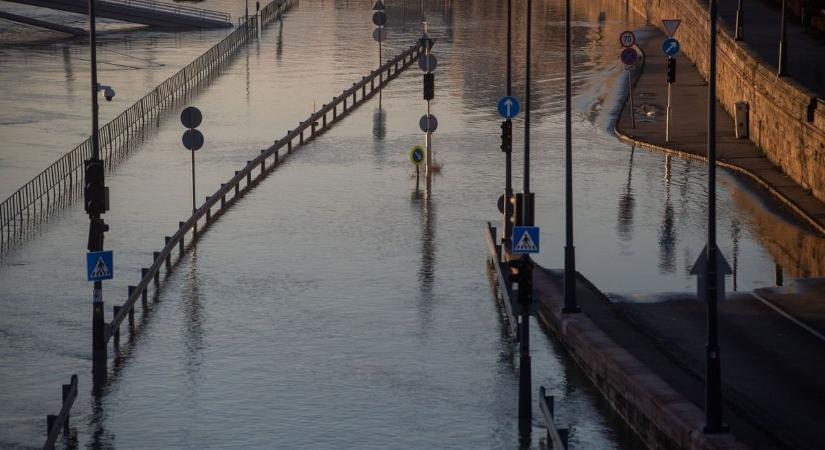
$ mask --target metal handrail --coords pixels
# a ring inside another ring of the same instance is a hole
[[[59,434],[61,429],[68,433],[70,411],[77,396],[78,392],[78,376],[74,373],[70,379],[70,384],[66,384],[62,385],[62,404],[61,409],[58,415],[47,415],[47,438],[43,447],[44,450],[52,450]]]
[[[178,15],[202,18],[217,20],[231,23],[231,15],[224,12],[182,5],[159,2],[155,0],[104,0],[100,3],[110,3],[142,8],[158,11],[169,12]]]
[[[181,246],[186,234],[196,228],[200,219],[206,216],[208,222],[213,207],[219,204],[223,207],[226,197],[232,190],[239,191],[241,182],[245,179],[249,188],[253,170],[260,166],[261,170],[259,177],[265,174],[265,161],[274,156],[277,165],[279,150],[285,147],[290,150],[294,139],[299,138],[303,144],[305,130],[310,129],[310,139],[316,135],[316,123],[332,110],[334,122],[343,116],[335,116],[337,106],[343,102],[346,113],[346,103],[350,96],[357,96],[359,89],[362,93],[361,102],[378,92],[371,84],[385,72],[389,73],[379,85],[379,89],[414,62],[415,58],[420,54],[420,47],[415,44],[374,71],[334,98],[331,103],[325,105],[271,146],[263,150],[255,159],[248,161],[246,166],[226,182],[201,205],[186,221],[181,223],[177,231],[168,239],[160,252],[154,253],[154,260],[151,266],[143,271],[143,277],[137,285],[130,289],[126,302],[118,309],[112,320],[106,327],[106,341],[117,335],[120,326],[134,308],[138,298],[143,297],[153,279],[157,280],[159,272],[164,263],[168,264],[175,247]],[[372,89],[369,94],[364,94],[368,83]],[[397,64],[404,60],[404,66],[400,71]],[[358,104],[356,99],[352,105]],[[237,193],[231,200],[238,197]],[[395,72],[391,73],[394,66]]]

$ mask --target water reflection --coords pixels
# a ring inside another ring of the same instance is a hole
[[[436,263],[436,249],[435,206],[431,196],[427,195],[422,196],[418,194],[417,186],[412,203],[420,210],[421,230],[421,261],[418,272],[418,305],[419,320],[421,331],[426,335],[433,325],[433,313],[435,296],[433,290],[435,281]]]
[[[662,274],[674,272],[676,268],[675,259],[675,253],[677,238],[676,231],[674,225],[674,212],[671,200],[671,155],[665,156],[664,183],[664,188],[665,202],[663,210],[663,218],[659,238],[660,257],[659,262],[659,269]]]
[[[197,247],[193,247],[191,257],[189,270],[186,276],[185,283],[187,287],[182,298],[184,343],[185,371],[191,381],[186,385],[192,388],[190,392],[192,400],[196,399],[197,383],[199,372],[203,357],[202,352],[205,346],[203,328],[204,316],[203,307],[201,303],[201,280],[198,268],[198,256]]]
[[[617,211],[617,232],[619,239],[625,242],[631,241],[633,237],[633,219],[635,204],[635,200],[633,194],[632,182],[633,162],[635,151],[635,147],[631,148],[628,170],[627,182],[623,193],[619,197],[619,201]]]

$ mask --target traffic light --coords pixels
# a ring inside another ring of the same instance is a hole
[[[424,83],[424,100],[432,100],[434,97],[434,73],[425,73],[423,77]]]
[[[84,200],[85,210],[88,214],[97,215],[104,213],[108,210],[108,190],[104,184],[104,171],[103,162],[98,159],[92,159],[84,161]]]
[[[500,147],[503,152],[507,153],[511,152],[512,148],[512,124],[511,120],[506,120],[502,122],[501,127],[502,130],[501,137],[502,142]]]
[[[672,57],[669,57],[667,67],[666,73],[667,79],[667,83],[674,83],[676,80],[676,59]]]

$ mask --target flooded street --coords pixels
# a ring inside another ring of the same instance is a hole
[[[120,357],[110,361],[110,382],[102,396],[91,396],[91,289],[82,272],[89,220],[79,202],[52,217],[35,235],[0,258],[0,448],[39,448],[45,438],[45,416],[59,410],[60,386],[73,372],[80,376],[80,394],[72,412],[77,448],[517,448],[517,349],[506,336],[485,272],[484,221],[500,221],[495,205],[505,182],[495,102],[504,92],[506,2],[471,1],[425,4],[438,63],[433,111],[440,123],[432,144],[441,167],[430,201],[416,196],[408,149],[424,140],[417,122],[425,110],[419,69],[411,67],[375,98],[303,148],[221,217],[166,278],[132,339],[127,332]],[[694,290],[696,281],[688,272],[704,244],[705,166],[628,147],[613,136],[612,125],[625,84],[618,56],[618,32],[644,25],[610,0],[574,2],[574,147],[577,259],[579,270],[606,292],[625,295]],[[197,193],[199,201],[308,115],[377,66],[377,44],[371,39],[370,0],[304,1],[233,56],[221,74],[187,103],[203,110],[206,144],[197,154]],[[43,40],[0,47],[0,197],[4,198],[89,135],[88,52],[86,40]],[[191,212],[190,156],[181,144],[177,110],[106,177],[112,196],[106,247],[115,251],[116,276],[104,285],[107,321],[164,241]],[[727,280],[729,291],[772,286],[778,264],[787,277],[823,275],[825,243],[739,178],[723,172],[719,184],[719,245],[737,274]],[[541,265],[558,268],[563,262],[563,1],[534,1],[532,187],[536,195],[536,224],[543,227]],[[224,37],[228,30],[201,32],[117,31],[99,38],[100,81],[116,88],[116,100],[100,104],[103,124]],[[554,395],[561,424],[572,424],[572,449],[641,449],[598,394],[537,325],[533,327],[533,383]],[[410,46],[419,35],[419,3],[389,0],[384,60]],[[521,188],[522,121],[514,121],[514,187]],[[196,5],[242,15],[244,2],[207,0]],[[516,32],[514,67],[523,67],[524,36]],[[542,419],[535,405],[532,447],[537,449]],[[523,73],[514,73],[515,93],[523,96]],[[3,2],[0,6],[12,12],[25,7]]]

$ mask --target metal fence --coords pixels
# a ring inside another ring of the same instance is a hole
[[[149,288],[153,284],[159,289],[161,270],[165,264],[167,272],[172,269],[172,257],[176,250],[182,258],[185,251],[185,239],[187,234],[191,234],[190,243],[199,238],[198,226],[201,222],[200,234],[233,204],[279,165],[295,146],[300,146],[324,132],[356,107],[367,101],[404,70],[416,62],[421,53],[421,48],[416,44],[393,58],[337,96],[293,130],[289,130],[286,135],[271,146],[260,151],[260,155],[249,162],[215,192],[184,222],[179,222],[177,231],[164,239],[165,244],[161,250],[153,253],[153,260],[150,266],[141,270],[141,280],[137,285],[128,287],[127,299],[123,305],[115,305],[113,320],[106,325],[105,335],[106,343],[113,338],[115,350],[119,348],[120,328],[123,321],[128,318],[129,328],[134,325],[135,304],[140,298],[144,309],[148,307],[147,300]],[[282,148],[286,154],[281,154]]]
[[[134,7],[142,8],[170,13],[178,15],[208,19],[231,23],[232,19],[229,13],[175,4],[160,2],[153,0],[103,0],[107,3],[119,4]]]
[[[246,18],[245,22],[222,40],[175,74],[170,77],[99,130],[100,154],[109,170],[126,156],[130,148],[139,141],[147,127],[159,125],[162,114],[172,109],[211,76],[244,44],[258,33],[258,21],[255,16]],[[90,138],[63,156],[25,184],[0,204],[0,250],[7,248],[14,239],[26,236],[34,226],[58,208],[68,205],[82,194],[83,161],[91,157],[92,143]],[[265,25],[280,17],[281,13],[295,4],[298,0],[275,0],[263,8],[260,24]]]

